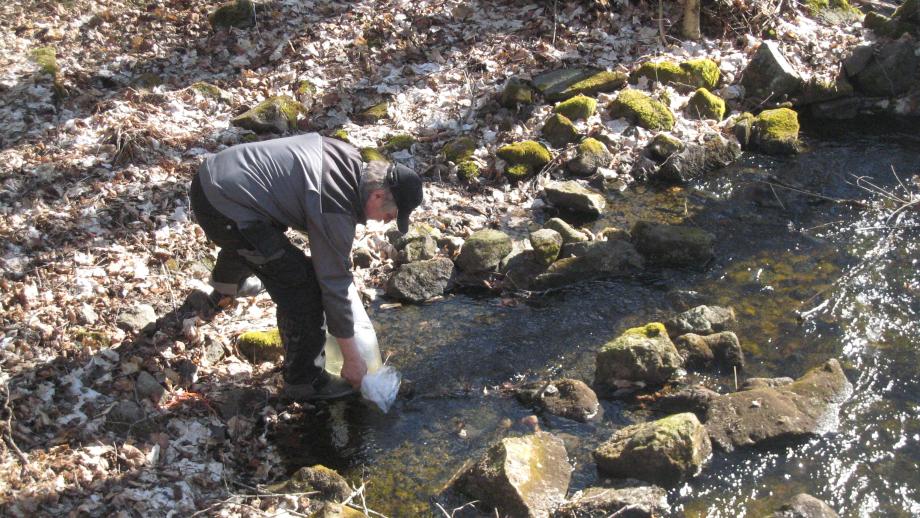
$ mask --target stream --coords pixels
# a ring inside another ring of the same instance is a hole
[[[459,293],[429,304],[382,309],[379,302],[370,310],[384,354],[413,387],[413,397],[400,399],[387,416],[360,400],[322,405],[274,431],[270,437],[290,470],[319,463],[338,470],[352,481],[365,481],[367,506],[389,517],[444,516],[435,503],[450,511],[465,502],[439,497],[440,490],[465,460],[476,457],[499,438],[533,431],[520,420],[534,412],[515,401],[510,388],[524,381],[561,377],[593,380],[595,350],[627,328],[661,320],[697,304],[733,306],[737,315],[735,330],[745,351],[747,368],[739,377],[796,377],[829,358],[839,358],[855,391],[842,407],[836,431],[793,446],[715,454],[700,475],[668,493],[673,515],[724,517],[767,515],[800,491],[822,499],[843,516],[920,516],[920,287],[920,210],[895,212],[909,193],[920,194],[920,186],[910,178],[920,174],[920,134],[907,122],[863,120],[857,123],[804,125],[805,153],[780,159],[747,153],[734,165],[693,184],[667,188],[640,185],[608,196],[608,214],[590,226],[596,232],[608,226],[630,227],[638,218],[674,223],[685,219],[716,235],[715,260],[702,271],[649,270],[636,277],[593,281],[523,300]],[[625,424],[661,417],[635,401],[602,400],[603,415],[586,424],[541,414],[539,427],[563,437],[574,469],[569,492],[605,483],[596,471],[590,452]],[[687,377],[725,393],[734,389],[733,378],[691,373]]]

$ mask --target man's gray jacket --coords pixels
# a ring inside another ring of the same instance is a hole
[[[348,298],[348,290],[353,281],[350,266],[350,254],[357,223],[365,223],[366,219],[359,189],[363,163],[357,149],[343,142],[312,133],[260,142],[236,145],[207,158],[202,165],[199,175],[205,195],[216,209],[237,223],[239,230],[255,248],[262,261],[268,261],[281,256],[286,241],[278,238],[286,227],[304,232],[308,235],[313,264],[321,288],[328,329],[333,336],[347,338],[354,336],[354,321]]]

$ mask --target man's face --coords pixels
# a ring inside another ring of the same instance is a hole
[[[385,207],[386,195],[385,190],[379,189],[372,192],[368,198],[365,207],[365,214],[368,219],[381,221],[387,223],[395,219],[397,215],[395,207],[389,208]]]

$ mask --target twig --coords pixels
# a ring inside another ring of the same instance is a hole
[[[2,410],[6,415],[6,419],[2,422],[3,426],[2,432],[3,441],[6,445],[16,456],[24,469],[31,469],[31,464],[26,456],[19,448],[15,442],[12,435],[13,430],[12,423],[13,413],[9,406],[9,386],[7,380],[3,385],[3,390],[1,395],[2,399]]]
[[[661,46],[663,47],[667,46],[666,36],[665,33],[663,19],[663,0],[658,0],[658,20],[659,38]]]
[[[553,5],[553,29],[551,43],[554,47],[555,46],[557,27],[557,6],[558,0],[554,0]]]

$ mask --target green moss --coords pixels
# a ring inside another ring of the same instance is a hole
[[[612,118],[625,117],[633,123],[650,130],[670,130],[674,124],[674,116],[664,104],[653,99],[645,93],[632,89],[627,89],[620,92],[617,97],[607,106]]]
[[[460,162],[457,167],[457,173],[460,178],[466,181],[469,181],[476,178],[480,175],[480,169],[477,163],[471,160]]]
[[[794,152],[797,146],[799,129],[800,129],[796,112],[788,108],[780,108],[761,112],[753,121],[753,134],[757,144],[762,150],[768,153],[787,153]]]
[[[274,131],[282,132],[296,127],[297,118],[299,114],[306,112],[305,106],[288,96],[275,96],[264,101],[231,121],[234,125],[257,132]]]
[[[442,152],[447,160],[458,164],[471,158],[477,146],[476,140],[470,137],[466,136],[457,138],[444,145]]]
[[[533,99],[533,91],[529,84],[524,81],[517,78],[511,78],[505,86],[500,97],[500,104],[507,108],[514,108],[519,105],[531,104]]]
[[[278,359],[283,353],[283,349],[281,337],[278,329],[272,329],[264,331],[249,331],[244,333],[239,336],[237,345],[240,352],[247,358],[254,362],[258,362]]]
[[[349,135],[345,129],[339,128],[333,132],[331,136],[336,139],[340,140],[344,142],[350,143]]]
[[[674,84],[683,82],[685,74],[679,64],[669,61],[664,61],[660,62],[647,62],[642,64],[630,77],[629,81],[633,84],[637,84],[640,78],[645,78],[650,81],[666,84]]]
[[[360,153],[362,158],[365,162],[378,161],[382,161],[387,162],[388,160],[384,154],[380,152],[377,148],[366,147],[360,149]]]
[[[221,89],[215,85],[202,81],[194,83],[189,87],[193,90],[207,97],[215,98],[219,98],[221,94]]]
[[[164,84],[162,79],[159,75],[152,73],[148,72],[140,75],[134,80],[134,85],[140,88],[151,89],[155,87]]]
[[[405,150],[410,148],[417,140],[412,136],[407,134],[401,134],[390,137],[384,145],[384,149],[390,152]]]
[[[42,72],[51,76],[57,76],[60,70],[57,64],[56,57],[56,51],[54,47],[48,46],[34,49],[32,52],[32,59],[37,64]]]
[[[580,137],[579,133],[573,122],[563,115],[557,113],[550,117],[545,123],[542,129],[542,136],[555,147],[561,147],[573,142],[577,141]]]
[[[509,164],[509,166],[506,170],[507,176],[518,177],[525,176],[543,167],[552,160],[552,154],[542,145],[534,141],[527,140],[503,146],[497,150],[497,156]]]
[[[367,108],[358,115],[358,120],[365,123],[375,123],[388,117],[388,102],[384,101]]]
[[[597,103],[596,99],[580,94],[565,101],[559,103],[554,107],[554,112],[562,115],[572,120],[587,119],[595,113]]]
[[[248,27],[254,25],[255,21],[255,4],[250,0],[236,0],[224,4],[212,13],[209,17],[209,21],[213,27]]]
[[[711,90],[717,86],[720,78],[720,71],[718,66],[714,61],[707,59],[697,59],[681,63],[680,67],[686,74],[685,79],[687,83],[693,87],[699,87]]]
[[[699,88],[690,99],[687,106],[687,111],[691,116],[706,119],[712,119],[721,121],[724,116],[726,108],[725,101],[704,88]]]
[[[667,334],[664,324],[657,322],[653,322],[640,327],[630,328],[623,332],[622,335],[640,335],[649,338],[665,335]]]
[[[297,83],[297,85],[295,89],[295,93],[299,96],[308,96],[312,95],[316,93],[316,88],[310,81],[306,80],[302,80]]]
[[[680,152],[684,146],[680,140],[670,135],[663,133],[658,133],[652,140],[648,146],[648,150],[653,157],[659,161],[663,161],[674,154]]]
[[[553,101],[567,99],[580,94],[588,95],[592,95],[603,92],[612,92],[623,86],[627,79],[627,75],[619,71],[600,71],[569,86],[560,92],[552,95],[548,100]]]
[[[607,147],[601,142],[591,137],[585,139],[579,144],[578,149],[578,154],[601,154],[607,151]]]

